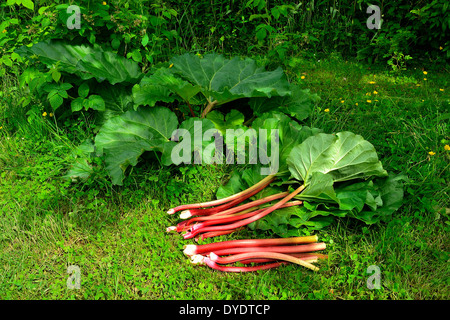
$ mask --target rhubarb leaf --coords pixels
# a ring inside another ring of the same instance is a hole
[[[215,54],[207,54],[202,58],[194,54],[189,53],[179,56],[173,57],[171,61],[173,64],[173,71],[183,79],[200,88],[200,91],[210,103],[214,101],[217,106],[240,98],[249,97],[263,97],[282,96],[290,94],[289,88],[289,84],[285,75],[281,68],[271,71],[266,71],[262,68],[257,66],[256,61],[248,58],[242,59],[235,57],[231,59],[226,59],[223,55]]]
[[[35,56],[42,62],[49,66],[58,65],[61,70],[68,73],[76,74],[83,79],[87,79],[93,76],[82,71],[77,66],[78,62],[87,55],[103,49],[98,46],[94,47],[83,45],[70,45],[60,41],[54,40],[47,40],[45,41],[39,42],[30,47],[24,46],[17,48],[16,52],[23,57],[31,58]]]
[[[96,150],[99,155],[105,154],[106,169],[110,175],[114,184],[122,185],[125,171],[129,165],[135,166],[143,152],[148,151],[156,151],[161,152],[164,150],[165,144],[169,143],[173,132],[177,129],[178,123],[176,115],[167,108],[159,107],[153,108],[139,108],[137,111],[131,110],[119,116],[114,117],[105,122],[101,128],[95,139]]]
[[[77,66],[78,69],[83,72],[89,73],[100,82],[106,80],[112,84],[121,83],[128,83],[132,84],[138,82],[143,75],[140,70],[138,63],[120,56],[113,52],[96,51],[96,52],[85,55],[82,59],[78,61]]]
[[[260,116],[265,114],[268,112],[281,112],[291,116],[297,120],[303,120],[309,117],[313,109],[314,104],[321,98],[316,94],[312,94],[309,89],[303,89],[296,85],[291,84],[290,87],[291,95],[286,95],[281,97],[261,98],[261,97],[249,99],[249,105],[256,115]]]
[[[301,144],[293,148],[287,159],[287,163],[292,176],[299,181],[303,181],[305,185],[309,185],[313,173],[318,172],[330,175],[335,182],[361,178],[367,178],[373,176],[386,176],[387,174],[378,158],[376,151],[372,144],[365,140],[360,136],[350,132],[340,132],[335,135],[321,133],[308,138]]]

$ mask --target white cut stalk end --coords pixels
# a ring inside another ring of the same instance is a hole
[[[191,263],[194,264],[199,265],[203,265],[205,264],[204,260],[204,256],[196,254],[196,255],[191,256]]]
[[[184,249],[183,253],[188,256],[192,256],[195,255],[196,247],[196,245],[186,245]]]
[[[174,209],[170,209],[166,212],[169,214],[174,214],[175,212],[175,210]]]
[[[191,210],[185,210],[181,212],[180,215],[180,219],[187,219],[191,217],[192,217],[192,215],[190,211]]]
[[[175,226],[171,226],[166,228],[166,232],[171,233],[169,232],[173,232],[177,230],[177,227]]]
[[[213,261],[217,261],[218,257],[219,259],[218,255],[213,252],[212,251],[209,255],[210,260]]]

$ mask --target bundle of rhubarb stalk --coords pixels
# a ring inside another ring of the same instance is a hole
[[[226,185],[218,189],[217,200],[201,203],[181,205],[169,210],[170,215],[181,211],[180,218],[184,219],[175,226],[167,228],[168,233],[175,231],[183,234],[184,239],[192,239],[201,240],[212,237],[229,234],[247,226],[253,229],[270,230],[289,241],[296,241],[293,237],[300,236],[299,230],[305,226],[312,227],[317,230],[331,223],[334,217],[352,217],[370,224],[380,221],[400,207],[403,196],[402,176],[389,175],[382,165],[373,146],[361,137],[350,132],[342,132],[335,134],[317,133],[305,139],[300,133],[296,141],[287,142],[285,138],[292,137],[292,131],[290,135],[284,135],[284,144],[281,145],[280,168],[279,172],[262,177],[257,165],[241,171],[235,171]],[[313,244],[312,238],[305,237],[312,243],[304,244],[303,250],[298,244],[289,249],[282,247],[272,247],[282,250],[278,251],[260,243],[282,243],[282,239],[252,240],[245,240],[257,249],[241,251],[239,242],[218,243],[227,246],[228,251],[206,251],[208,255],[195,260],[216,268],[220,265],[240,261],[247,262],[262,259],[270,261],[268,267],[277,265],[282,261],[299,263],[304,266],[308,265],[306,260],[320,256],[303,254],[325,249],[324,244]],[[252,271],[253,267],[245,269],[227,269],[221,266],[218,270],[241,271]],[[256,265],[256,270],[264,266]],[[302,253],[299,257],[291,255]],[[228,257],[221,257],[222,253]]]
[[[304,237],[276,238],[272,239],[257,239],[233,240],[200,245],[185,245],[184,254],[191,257],[191,263],[206,265],[213,269],[228,272],[244,272],[261,270],[275,268],[283,264],[289,263],[298,264],[314,271],[320,270],[316,266],[311,264],[321,258],[326,258],[327,256],[315,252],[326,249],[325,243],[317,243],[318,236],[306,236]],[[242,265],[232,265],[239,262]]]
[[[326,249],[325,243],[317,243],[317,236],[283,238],[234,240],[198,245],[186,245],[184,251],[186,255],[191,257],[192,264],[203,264],[220,271],[231,272],[243,272],[274,268],[287,263],[298,264],[314,271],[319,269],[311,263],[326,256],[314,252]],[[172,214],[181,211],[180,218],[185,219],[176,225],[167,228],[166,232],[185,232],[182,236],[186,239],[194,238],[198,241],[203,239],[231,233],[260,218],[278,209],[293,206],[301,205],[303,201],[291,200],[302,189],[300,188],[293,192],[283,192],[238,205],[267,187],[276,177],[268,176],[252,187],[228,197],[209,202],[183,205],[170,209],[167,213]],[[264,207],[264,205],[277,200],[276,204]],[[236,262],[242,265],[235,266]]]

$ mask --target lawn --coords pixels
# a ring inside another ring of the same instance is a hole
[[[0,299],[154,299],[158,300],[201,299],[215,300],[230,299],[346,299],[449,299],[449,268],[450,158],[450,122],[448,70],[427,70],[426,65],[395,73],[332,55],[320,60],[293,58],[287,63],[286,71],[291,80],[299,83],[321,97],[306,125],[319,127],[328,133],[348,130],[361,135],[374,145],[387,171],[407,174],[404,205],[387,221],[372,226],[344,218],[316,234],[327,246],[328,259],[317,262],[320,272],[312,272],[299,266],[287,265],[271,270],[239,274],[217,272],[201,266],[192,266],[182,252],[183,246],[190,242],[179,235],[166,233],[165,228],[177,222],[177,217],[167,215],[166,210],[176,204],[212,200],[218,187],[226,182],[231,165],[203,165],[179,166],[162,169],[153,163],[142,161],[129,173],[122,186],[113,186],[101,168],[89,181],[73,183],[63,177],[69,165],[76,145],[95,129],[87,119],[62,130],[50,115],[33,118],[21,114],[20,100],[25,96],[13,75],[5,79],[0,92],[1,112],[10,117],[17,117],[19,130],[12,135],[1,122],[0,140]],[[80,289],[72,289],[66,284],[69,278],[68,267],[74,265],[80,269]],[[221,236],[218,240],[264,237],[256,231],[242,230],[230,236]],[[368,286],[374,268],[380,271],[379,287]]]

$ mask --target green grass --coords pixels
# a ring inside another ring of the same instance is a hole
[[[25,121],[13,122],[10,117],[27,119],[14,106],[25,93],[13,89],[13,79],[2,87],[2,108],[8,116],[0,120],[0,282],[0,299],[321,299],[449,299],[449,235],[450,152],[443,147],[450,142],[448,73],[428,70],[426,82],[422,70],[409,70],[401,74],[393,74],[381,69],[368,70],[368,66],[331,57],[320,62],[292,60],[288,69],[289,77],[302,83],[322,97],[307,125],[323,128],[327,133],[348,130],[360,134],[374,144],[387,171],[407,173],[409,180],[405,188],[405,204],[390,220],[378,225],[369,225],[345,219],[318,233],[320,241],[326,241],[329,259],[319,262],[320,272],[314,273],[300,267],[289,265],[273,270],[242,274],[224,274],[202,267],[192,266],[182,252],[183,245],[192,242],[183,240],[179,235],[167,234],[165,228],[177,222],[176,216],[167,216],[166,211],[171,206],[211,199],[231,168],[226,166],[184,166],[164,169],[145,163],[133,168],[123,187],[112,186],[99,168],[95,178],[77,184],[61,179],[70,161],[74,145],[83,139],[84,125],[78,125],[65,134],[54,126],[53,119],[43,118],[37,110],[28,128]],[[69,276],[66,269],[71,265],[79,265],[81,273],[81,290],[68,289],[66,283]],[[379,266],[381,273],[381,288],[370,290],[367,286],[368,266]],[[245,230],[224,239],[262,236]],[[15,123],[16,133],[11,134],[11,123]]]

